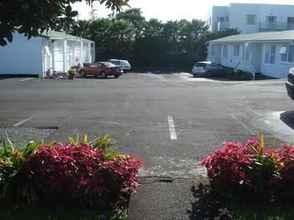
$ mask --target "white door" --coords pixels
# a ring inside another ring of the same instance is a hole
[[[53,48],[54,58],[54,71],[59,72],[63,72],[64,70],[64,54],[63,56],[64,50],[64,41],[62,40],[55,40],[53,44],[54,44]]]

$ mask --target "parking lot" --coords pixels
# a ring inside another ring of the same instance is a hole
[[[294,102],[288,98],[283,80],[249,81],[226,81],[198,78],[191,78],[188,73],[161,74],[143,73],[145,74],[128,73],[117,79],[44,80],[27,78],[7,79],[0,80],[0,129],[2,136],[7,135],[20,145],[26,140],[39,138],[49,141],[65,141],[69,135],[88,133],[92,141],[99,135],[110,134],[113,138],[116,147],[123,151],[136,155],[144,160],[144,168],[140,174],[146,176],[190,176],[201,172],[201,168],[196,165],[203,157],[217,148],[226,140],[245,140],[261,131],[266,134],[268,144],[273,145],[285,142],[294,143],[294,132],[291,127],[291,119]]]

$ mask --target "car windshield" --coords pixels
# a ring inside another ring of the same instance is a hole
[[[203,67],[203,68],[207,66],[207,64],[203,63],[198,63],[194,64],[194,67]]]
[[[99,62],[109,68],[116,67],[116,65],[112,64],[114,63],[108,62]]]
[[[127,61],[123,60],[120,62],[125,66],[129,66],[131,64]]]
[[[120,61],[112,60],[110,62],[115,65],[120,66]]]

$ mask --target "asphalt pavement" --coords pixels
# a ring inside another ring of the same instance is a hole
[[[117,79],[85,79],[69,80],[13,79],[0,79],[0,134],[9,136],[19,145],[31,139],[44,139],[48,141],[65,141],[69,135],[88,133],[92,140],[103,134],[110,134],[113,138],[116,147],[124,152],[132,154],[144,160],[144,167],[140,172],[140,177],[160,180],[151,183],[159,184],[158,189],[168,182],[161,182],[162,178],[175,179],[182,178],[188,181],[200,175],[205,175],[205,170],[198,164],[201,159],[222,145],[225,140],[237,140],[244,141],[261,131],[265,133],[268,145],[276,145],[282,143],[294,143],[294,132],[292,128],[294,103],[288,98],[284,84],[286,80],[244,81],[230,81],[193,78],[188,73],[163,74],[141,73],[128,73]],[[176,218],[167,217],[163,214],[175,209],[175,203],[164,203],[165,211],[157,215],[159,219],[189,219],[188,214],[180,211],[182,218]],[[169,189],[177,195],[176,190],[182,188],[181,183],[171,188],[165,188],[167,193]],[[137,215],[144,213],[137,210],[131,219],[143,218]],[[157,209],[161,210],[160,204],[156,204]],[[140,189],[146,195],[145,188]],[[135,204],[141,204],[135,199]],[[147,217],[142,219],[156,219]]]

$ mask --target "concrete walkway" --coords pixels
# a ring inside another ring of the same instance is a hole
[[[129,210],[129,220],[190,220],[194,219],[192,214],[196,211],[193,208],[193,204],[195,201],[192,190],[193,186],[197,187],[200,182],[207,183],[207,179],[201,176],[193,178],[176,179],[164,178],[141,178],[141,185],[137,193],[133,194],[130,201]]]

